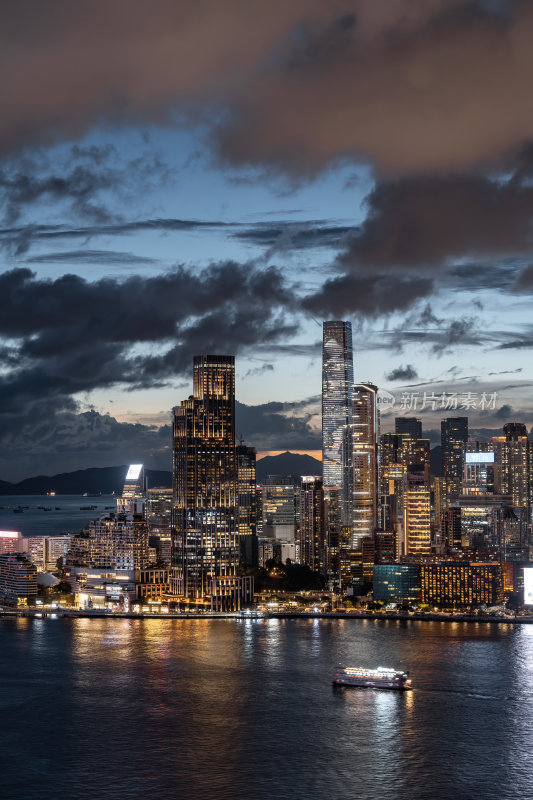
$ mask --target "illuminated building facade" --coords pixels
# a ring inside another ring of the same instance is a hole
[[[256,449],[242,444],[237,447],[238,485],[238,528],[240,548],[240,558],[242,563],[252,566],[257,566],[258,561],[257,538],[257,498],[256,475]]]
[[[377,529],[374,534],[375,556],[375,564],[386,563],[391,563],[396,561],[397,557],[397,538],[395,530],[385,530]]]
[[[96,569],[115,569],[131,571],[138,571],[148,565],[148,526],[142,515],[127,513],[108,513],[89,523],[87,531],[91,543],[88,567]]]
[[[325,546],[324,493],[322,480],[314,476],[303,476],[301,481],[300,498],[300,555],[301,563],[307,565],[313,570],[325,573],[327,561]]]
[[[0,553],[0,601],[9,605],[34,605],[37,597],[37,591],[36,568],[23,553]]]
[[[442,537],[444,544],[451,549],[459,549],[462,545],[461,509],[459,506],[453,506],[443,510],[441,515]]]
[[[324,491],[324,512],[326,551],[326,570],[331,579],[337,583],[339,580],[339,549],[341,544],[342,528],[341,529],[339,502],[339,490],[336,488],[326,488]]]
[[[233,356],[204,355],[193,357],[193,395],[174,410],[173,433],[173,511],[172,586],[174,594],[185,596],[192,600],[213,601],[213,591],[228,599],[233,596],[233,579],[237,576],[240,556],[238,525],[238,471],[235,438],[235,365]],[[232,585],[227,595],[222,585],[229,581]]]
[[[57,568],[57,562],[60,557],[64,560],[71,544],[72,537],[67,535],[66,536],[48,537],[32,536],[26,537],[22,537],[19,542],[19,552],[25,552],[29,559],[37,568],[41,572],[46,570],[55,571]]]
[[[509,423],[503,426],[503,437],[493,437],[491,441],[496,452],[495,477],[495,492],[511,496],[513,507],[523,507],[530,518],[531,510],[531,482],[532,478],[531,461],[532,450],[531,444],[528,440],[526,426],[520,423]]]
[[[466,495],[476,495],[481,494],[494,493],[495,483],[495,456],[493,444],[470,439],[466,446],[462,489],[462,493]]]
[[[403,545],[401,555],[412,555],[429,553],[431,549],[431,529],[430,492],[424,472],[409,472],[404,476],[403,503],[404,522],[403,529]]]
[[[353,481],[352,506],[352,523],[353,529],[351,547],[358,549],[363,539],[372,536],[377,525],[378,477],[377,446],[379,430],[379,423],[377,403],[377,387],[372,384],[356,384],[353,388],[352,419],[352,477]]]
[[[70,580],[74,590],[76,602],[78,606],[99,609],[114,609],[129,610],[131,605],[137,598],[137,585],[140,573],[132,570],[108,567],[100,568],[71,567]]]
[[[296,497],[298,490],[292,477],[286,476],[267,476],[262,488],[262,500],[261,504],[262,514],[262,537],[290,541],[295,539],[296,525]]]
[[[155,547],[157,555],[157,561],[166,565],[170,565],[171,555],[171,531],[172,503],[173,493],[171,488],[155,487],[147,489],[146,498],[146,518],[151,542],[155,539]]]
[[[501,564],[495,562],[481,563],[444,562],[436,564],[424,564],[420,565],[421,602],[431,604],[447,606],[464,606],[468,607],[481,605],[494,606],[503,602],[503,576]]]
[[[441,450],[443,485],[443,506],[447,507],[450,503],[452,497],[456,497],[461,493],[464,465],[464,456],[468,439],[468,417],[456,417],[441,420]]]
[[[21,552],[22,550],[22,534],[18,531],[0,531],[0,554],[6,553]]]
[[[407,431],[383,434],[380,438],[380,453],[379,476],[380,493],[379,498],[379,524],[382,529],[395,531],[398,544],[405,539],[404,527],[405,517],[405,477],[408,472],[414,471],[423,473],[425,485],[430,486],[430,444],[428,439],[416,438],[421,432],[421,425],[419,420],[412,418],[397,418],[396,422],[410,423],[404,426],[397,424],[397,428],[405,427]]]
[[[322,376],[322,412],[323,484],[325,488],[338,488],[339,494],[341,520],[343,524],[351,524],[351,513],[350,446],[349,426],[352,420],[352,389],[354,377],[353,366],[352,332],[351,323],[343,321],[325,321],[323,325]]]

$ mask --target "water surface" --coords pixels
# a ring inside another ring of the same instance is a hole
[[[2,781],[2,800],[69,798],[73,800],[133,798],[211,800],[242,797],[257,800],[334,800],[392,798],[396,800],[524,798],[533,796],[533,626],[509,627],[462,623],[334,620],[271,620],[267,621],[199,620],[24,619],[0,619],[1,677],[0,685]],[[336,664],[408,668],[416,690],[410,692],[332,689],[330,675]]]

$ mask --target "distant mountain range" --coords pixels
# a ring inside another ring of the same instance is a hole
[[[38,495],[53,491],[58,494],[105,494],[118,493],[122,490],[128,466],[117,466],[115,467],[92,468],[50,476],[43,475],[25,479],[17,483],[13,483],[0,480],[0,495]],[[305,474],[321,475],[321,462],[307,455],[286,452],[276,456],[268,456],[257,461],[257,478],[259,482],[269,475],[298,476]],[[146,469],[146,473],[149,487],[172,487],[172,473],[168,471]]]
[[[40,476],[29,478],[17,483],[0,481],[0,495],[32,495],[45,494],[50,491],[54,491],[58,494],[102,494],[121,493],[128,467],[123,465],[118,467],[92,468],[50,476]],[[148,486],[157,486],[172,487],[171,471],[151,470],[147,469]]]
[[[115,466],[117,467],[92,468],[50,476],[37,476],[15,483],[0,480],[0,495],[34,495],[45,494],[50,491],[54,491],[58,494],[102,494],[121,493],[128,466]],[[270,475],[299,477],[303,475],[322,475],[322,462],[308,455],[287,451],[276,456],[267,456],[257,461],[257,482],[261,483]],[[146,473],[149,487],[172,487],[172,475],[170,471],[147,469]],[[431,450],[431,470],[434,475],[440,475],[440,447],[438,446]]]
[[[322,475],[322,462],[306,454],[298,454],[287,451],[276,456],[265,456],[257,461],[256,470],[257,483],[261,483],[264,479],[270,475],[299,477],[302,475]]]

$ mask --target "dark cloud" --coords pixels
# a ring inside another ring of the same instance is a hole
[[[401,366],[394,369],[385,376],[386,380],[393,382],[398,381],[410,381],[415,380],[419,377],[417,371],[412,365],[408,364],[405,367]]]
[[[298,223],[285,222],[267,223],[258,223],[254,226],[243,230],[238,230],[232,235],[242,241],[270,248],[272,253],[287,250],[298,250],[313,249],[318,247],[339,248],[348,234],[352,231],[354,227],[337,225],[328,225],[321,220]]]
[[[494,413],[494,417],[499,419],[506,420],[510,419],[513,414],[513,408],[508,404],[504,404]]]
[[[60,0],[27,0],[23,8],[11,3],[4,9],[0,38],[3,114],[0,149],[5,152],[29,143],[47,144],[60,138],[73,138],[100,122],[150,121],[160,124],[199,122],[211,129],[220,155],[233,163],[261,165],[308,173],[344,157],[367,158],[389,172],[462,169],[476,162],[492,160],[533,137],[533,121],[523,108],[533,77],[530,43],[533,26],[533,9],[529,3],[509,0],[506,15],[484,0],[396,0],[386,3],[370,3],[366,0],[340,0],[332,5],[321,0],[275,0],[252,12],[247,0],[207,1],[199,5],[154,0],[148,5],[140,0],[117,0],[110,4],[67,4]]]
[[[29,158],[25,155],[5,160],[0,168],[0,210],[3,210],[6,224],[13,226],[28,209],[44,204],[56,203],[62,217],[72,215],[97,225],[104,225],[118,222],[122,217],[108,209],[108,201],[110,193],[125,202],[154,187],[165,184],[173,172],[156,152],[143,153],[128,161],[122,161],[113,145],[82,147],[75,145],[63,157],[58,156],[53,169],[49,165],[47,156],[39,151]]]
[[[524,120],[523,103],[533,71],[529,40],[533,24],[533,11],[527,2],[508,3],[509,14],[500,14],[492,4],[477,1],[368,3],[363,1],[337,5],[335,18],[297,27],[276,50],[279,58],[259,73],[252,86],[245,82],[224,127],[216,133],[220,150],[227,159],[237,163],[277,165],[289,171],[313,171],[341,157],[367,158],[387,172],[442,171],[459,170],[497,158],[533,136],[533,124]]]
[[[92,200],[100,191],[116,188],[118,179],[117,174],[111,170],[96,171],[82,166],[77,166],[67,175],[52,174],[41,177],[34,174],[15,173],[11,176],[4,171],[0,171],[0,206],[4,209],[6,221],[12,224],[20,218],[23,208],[42,200],[61,201],[65,199],[71,201],[71,210],[78,215],[98,223],[107,223],[116,218],[101,204],[97,204]]]
[[[37,474],[49,474],[97,466],[113,466],[119,463],[143,463],[150,468],[171,470],[171,424],[151,425],[119,421],[110,415],[91,410],[80,412],[75,403],[67,400],[58,406],[56,402],[36,398],[25,410],[2,414],[3,421],[0,425],[0,476],[5,480],[15,481]],[[260,450],[307,449],[321,449],[320,432],[310,426],[312,407],[320,399],[315,397],[292,403],[275,402],[254,406],[236,402],[236,416],[237,430],[249,444]]]
[[[481,339],[478,333],[479,325],[479,321],[475,318],[463,318],[450,321],[433,343],[432,350],[435,354],[441,354],[448,350],[458,346],[471,345],[476,345],[480,343]]]
[[[317,404],[318,398],[311,398],[297,403],[272,402],[254,406],[250,406],[239,402],[236,403],[236,423],[238,432],[247,442],[261,450],[284,450],[288,449],[303,450],[312,450],[321,449],[321,431],[311,426],[310,421],[317,411],[312,406]]]
[[[30,257],[25,259],[25,263],[30,264],[64,263],[73,264],[91,264],[111,266],[132,267],[146,265],[152,265],[158,263],[158,259],[143,256],[139,256],[132,253],[104,250],[94,250],[88,249],[86,250],[62,251],[49,253]]]
[[[274,371],[274,365],[270,363],[266,363],[258,367],[251,368],[245,373],[245,377],[255,377],[270,372]]]
[[[366,200],[368,215],[360,230],[353,235],[346,249],[337,260],[340,269],[391,268],[432,270],[450,264],[454,259],[475,258],[495,259],[499,256],[528,254],[533,246],[531,231],[533,216],[533,184],[516,182],[513,178],[496,180],[482,175],[454,175],[448,176],[412,176],[377,184]],[[488,287],[501,286],[516,277],[517,266],[469,264],[452,268],[459,289],[464,279],[463,288]]]
[[[50,474],[96,466],[114,466],[118,463],[145,463],[147,467],[171,470],[171,429],[170,424],[159,427],[118,421],[108,414],[101,414],[93,410],[77,413],[75,408],[54,408],[52,404],[40,402],[28,409],[26,414],[16,416],[14,428],[3,424],[0,428],[0,474],[4,480],[14,481],[39,474]]]
[[[393,276],[385,274],[361,275],[346,274],[327,280],[316,293],[305,298],[302,302],[303,308],[312,313],[326,316],[330,315],[342,317],[346,314],[356,313],[361,316],[376,316],[406,310],[421,298],[426,297],[432,293],[434,283],[429,278],[410,276]]]
[[[273,267],[259,272],[253,265],[223,262],[201,271],[178,267],[171,272],[149,277],[132,276],[122,280],[107,278],[91,282],[75,275],[65,275],[54,280],[37,278],[29,269],[15,269],[0,275],[0,335],[8,342],[3,349],[5,368],[0,379],[0,410],[11,411],[25,405],[36,396],[66,398],[84,392],[119,384],[129,387],[160,385],[190,370],[192,355],[199,352],[223,352],[238,353],[259,343],[274,342],[295,332],[295,322],[285,323],[283,314],[291,305],[291,294],[279,271]]]
[[[533,348],[533,326],[527,325],[523,326],[524,332],[518,334],[514,332],[508,332],[500,334],[500,342],[497,344],[496,349],[501,350],[520,350]]]
[[[506,374],[512,374],[519,373],[523,371],[522,367],[512,370],[504,370],[496,372],[489,372],[488,375],[490,376]]]
[[[226,223],[215,221],[188,220],[160,218],[114,223],[73,226],[42,224],[31,224],[19,226],[7,226],[0,229],[0,245],[9,251],[19,255],[26,253],[32,244],[37,242],[44,243],[50,241],[76,239],[81,238],[88,241],[95,237],[128,235],[146,231],[177,232],[200,230],[221,229],[232,227]]]
[[[523,261],[519,259],[507,259],[500,263],[493,263],[489,261],[482,263],[464,263],[448,268],[439,276],[439,286],[443,288],[449,288],[458,292],[487,290],[508,291],[513,290],[516,286],[518,276],[523,267]],[[476,299],[474,302],[482,309],[482,304]]]
[[[533,266],[531,263],[523,270],[517,278],[514,289],[517,291],[526,290],[526,291],[533,290]]]
[[[242,221],[224,222],[216,220],[155,218],[129,221],[102,222],[95,224],[73,226],[45,224],[12,225],[0,227],[0,246],[17,255],[25,254],[32,244],[42,244],[51,241],[78,239],[89,241],[95,237],[131,235],[148,231],[157,231],[169,233],[200,231],[204,234],[222,231],[232,238],[269,249],[269,257],[279,252],[327,247],[338,248],[351,228],[346,226],[330,225],[324,220],[311,220],[297,223],[280,221],[251,223]],[[53,255],[46,254],[38,258],[52,260]]]

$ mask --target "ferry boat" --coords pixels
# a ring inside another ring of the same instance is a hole
[[[408,690],[412,689],[411,681],[408,677],[408,673],[399,671],[389,668],[379,667],[375,669],[369,669],[361,667],[354,668],[346,667],[337,667],[334,672],[333,677],[333,684],[337,686],[352,686],[369,688],[384,688],[404,690]]]

